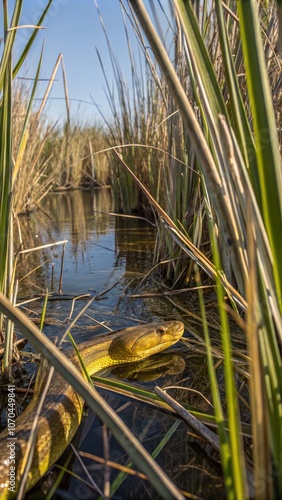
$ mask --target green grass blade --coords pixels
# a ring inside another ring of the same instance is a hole
[[[223,59],[225,68],[225,72],[230,98],[231,109],[230,109],[232,125],[233,125],[240,148],[255,191],[258,204],[261,206],[261,201],[260,188],[258,179],[257,170],[255,147],[252,135],[246,114],[246,109],[244,105],[234,64],[229,43],[226,22],[224,21],[222,2],[216,2],[215,7],[218,23],[218,30],[221,46]]]
[[[259,31],[259,19],[255,0],[247,2],[241,0],[237,2],[240,21],[240,28],[248,89],[252,112],[257,155],[258,172],[261,190],[263,217],[273,256],[273,272],[276,285],[276,289],[279,306],[282,312],[282,241],[281,237],[282,217],[282,173],[276,124],[274,114],[272,101],[264,59],[264,53]]]
[[[1,262],[0,265],[0,292],[6,289],[7,258],[8,256],[8,240],[11,211],[11,178],[13,165],[12,162],[12,89],[11,66],[11,58],[7,64],[4,79],[3,96],[0,111],[0,139],[1,143],[0,160],[0,210],[1,224],[0,247]]]
[[[35,28],[32,33],[23,50],[14,68],[13,69],[13,77],[14,79],[26,58],[34,42],[39,30],[38,28]],[[37,22],[37,26],[40,27],[46,16],[51,5],[53,0],[49,0],[43,12],[39,18]]]
[[[180,0],[176,0],[176,5],[181,21],[187,43],[189,48],[189,52],[192,56],[195,67],[195,73],[198,72],[205,89],[212,111],[213,116],[217,116],[221,114],[227,115],[226,107],[220,90],[213,66],[204,43],[204,41],[199,29],[198,22],[195,16],[191,3]]]
[[[226,78],[230,96],[230,103],[228,111],[225,104],[219,82],[209,55],[201,32],[191,4],[182,0],[177,0],[177,5],[189,50],[190,56],[196,69],[195,74],[196,82],[200,76],[201,84],[204,86],[208,102],[211,108],[212,115],[217,120],[219,113],[224,114],[227,120],[233,124],[242,153],[248,167],[250,167],[251,177],[256,189],[258,201],[260,198],[260,194],[256,168],[256,162],[254,144],[247,118],[230,49],[228,39],[226,24],[223,15],[223,8],[221,2],[216,2],[215,7],[217,14],[218,25],[217,27],[221,45]]]
[[[222,466],[225,480],[227,498],[231,499],[234,498],[235,485],[234,474],[232,467],[231,447],[229,437],[225,429],[223,412],[220,395],[216,374],[213,361],[212,351],[207,322],[203,297],[201,292],[199,271],[196,267],[196,280],[199,286],[199,298],[204,336],[205,340],[207,355],[208,369],[215,415],[218,427],[218,433],[221,447],[220,450]]]
[[[4,36],[4,45],[3,52],[0,65],[0,90],[2,90],[7,69],[8,64],[9,65],[15,38],[16,34],[16,29],[15,29],[18,25],[23,3],[23,0],[16,0],[10,27],[8,25],[8,2],[3,2],[4,6]]]

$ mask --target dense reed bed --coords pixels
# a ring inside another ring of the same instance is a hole
[[[110,133],[108,145],[118,147],[117,152],[122,154],[122,159],[177,225],[184,230],[195,245],[209,255],[207,228],[209,219],[213,217],[212,211],[207,211],[205,191],[197,150],[197,142],[192,137],[177,103],[173,100],[168,78],[163,78],[156,56],[147,46],[146,32],[142,32],[135,15],[121,2],[125,31],[128,42],[128,51],[132,70],[131,93],[123,76],[120,64],[110,44],[110,37],[104,26],[115,83],[113,91],[105,72],[103,62],[100,57],[100,62],[105,76],[107,95],[112,111],[112,121],[104,117]],[[213,113],[221,113],[234,128],[245,160],[255,189],[259,191],[254,145],[251,128],[250,103],[247,92],[236,6],[233,6],[234,14],[226,8],[220,15],[215,4],[210,8],[206,2],[196,2],[195,10],[198,14],[199,24],[198,31],[188,46],[179,19],[172,2],[167,2],[167,10],[153,10],[154,22],[164,49],[169,54],[171,65],[169,72],[173,69],[194,111],[194,115],[210,148],[214,148],[220,137],[211,137],[211,129],[207,117]],[[260,12],[262,39],[271,89],[280,143],[281,139],[281,95],[280,60],[276,50],[278,30],[274,1],[267,7],[261,1]],[[112,180],[116,209],[120,211],[150,212],[150,205],[132,178],[119,164],[115,153],[113,159],[113,176]],[[180,246],[173,244],[161,224],[156,260],[178,254]],[[176,263],[167,267],[167,278],[188,283],[193,278],[192,265]],[[189,50],[194,52],[200,61],[202,85],[207,89],[208,110],[205,109],[197,76],[195,64]],[[231,280],[232,270],[229,253],[221,244],[221,257],[226,274]],[[132,55],[131,38],[133,32],[137,36],[140,49],[139,60]],[[227,145],[223,151],[214,155],[227,154]],[[224,187],[230,183],[227,177]],[[258,191],[258,201],[262,197]]]
[[[95,153],[100,150],[106,149],[107,145],[107,135],[104,129],[98,125],[93,125],[81,124],[72,119],[69,129],[66,127],[59,133],[54,134],[48,145],[52,153],[52,158],[50,162],[50,172],[57,171],[57,180],[56,184],[57,188],[62,187],[102,187],[108,185],[111,179],[111,166],[107,155],[96,155]]]
[[[174,103],[170,114],[176,111],[181,116],[187,151],[194,154],[193,175],[200,174],[199,187],[200,193],[193,191],[189,199],[170,196],[168,203],[177,203],[195,206],[193,200],[200,198],[203,209],[194,216],[201,228],[205,223],[208,227],[212,261],[195,246],[183,220],[175,224],[146,190],[140,179],[136,181],[163,220],[168,239],[173,239],[196,263],[196,281],[200,284],[198,266],[216,281],[221,329],[221,346],[224,357],[224,370],[228,424],[228,432],[223,428],[224,414],[208,330],[203,299],[199,290],[211,385],[220,441],[221,458],[228,498],[244,498],[250,496],[257,498],[280,498],[282,489],[280,469],[282,448],[281,363],[281,344],[282,334],[281,311],[282,269],[281,265],[282,191],[281,153],[279,139],[281,132],[281,119],[279,108],[281,101],[281,58],[276,52],[278,41],[278,29],[275,2],[230,2],[229,6],[217,1],[210,6],[208,2],[196,2],[193,9],[191,4],[180,0],[169,3],[173,26],[173,39],[177,47],[177,59],[166,44],[161,27],[162,12],[153,11],[154,23],[150,18],[140,0],[129,2],[140,42],[146,37],[143,47],[148,60],[146,47],[149,43],[159,66],[154,65],[154,75],[163,75]],[[239,394],[234,381],[234,364],[232,358],[232,336],[224,297],[227,292],[236,315],[244,310],[244,329],[249,360],[249,383],[252,425],[253,447],[252,461],[253,479],[251,478],[240,430]],[[119,157],[124,167],[130,173],[130,167]],[[182,71],[174,63],[180,60]]]
[[[94,156],[97,150],[105,149],[108,144],[105,131],[101,126],[82,124],[76,119],[66,124],[61,128],[52,123],[43,112],[31,110],[27,126],[26,121],[31,89],[25,84],[20,85],[16,80],[13,90],[13,109],[12,113],[13,127],[13,150],[21,149],[19,158],[15,166],[13,189],[13,208],[16,214],[29,213],[38,207],[40,203],[50,190],[64,190],[72,188],[106,186],[111,178],[111,168],[107,154]],[[24,133],[24,147],[20,142]]]
[[[74,385],[118,439],[124,434],[123,446],[146,474],[162,498],[183,498],[181,494],[115,415],[79,377],[75,380],[60,354],[12,304],[15,300],[13,230],[13,202],[19,211],[31,206],[27,174],[24,169],[24,158],[34,166],[33,177],[40,186],[32,203],[37,204],[51,186],[69,187],[90,180],[99,182],[95,164],[84,165],[85,157],[99,157],[93,149],[93,132],[102,149],[112,148],[112,184],[118,210],[144,212],[153,210],[159,227],[159,245],[156,251],[157,260],[169,258],[168,277],[173,278],[174,286],[181,281],[188,284],[192,275],[198,287],[203,329],[218,437],[214,441],[220,453],[227,498],[282,498],[282,380],[281,376],[282,306],[282,254],[281,94],[281,56],[278,51],[278,20],[275,1],[252,0],[248,2],[168,1],[166,9],[153,9],[152,21],[140,0],[120,2],[127,35],[131,24],[139,42],[141,62],[137,69],[136,60],[132,57],[132,94],[128,93],[120,68],[109,45],[118,98],[117,102],[106,78],[108,96],[114,120],[107,122],[106,136],[100,128],[86,131],[68,122],[61,134],[45,128],[31,111],[41,63],[40,59],[33,87],[27,97],[21,99],[23,122],[14,120],[13,80],[36,36],[35,28],[19,60],[13,67],[12,55],[22,2],[17,0],[9,26],[8,5],[4,2],[4,25],[5,37],[0,69],[1,106],[0,113],[0,207],[1,227],[0,250],[0,290],[1,328],[5,329],[4,375],[9,379],[12,356],[14,323]],[[252,426],[250,446],[242,432],[240,407],[241,393],[235,383],[237,366],[233,356],[235,338],[229,317],[237,322],[244,335],[247,365],[244,376],[249,387],[248,411]],[[206,276],[216,284],[220,335],[216,341],[210,337],[201,285]],[[224,361],[224,401],[217,375],[214,354],[215,346]],[[29,131],[41,138],[34,147],[27,148]],[[49,1],[38,22],[39,27],[53,1]],[[108,180],[109,166],[103,167],[103,183]],[[179,255],[189,256],[185,262],[174,259]],[[161,29],[165,21],[167,32]],[[131,50],[128,34],[129,55]]]

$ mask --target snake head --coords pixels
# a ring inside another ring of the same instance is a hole
[[[183,334],[184,330],[184,326],[182,322],[178,321],[167,321],[163,322],[158,322],[131,327],[125,329],[123,334],[120,333],[112,342],[111,346],[109,348],[109,354],[112,359],[120,358],[121,363],[144,359],[156,353],[163,351],[178,341]]]

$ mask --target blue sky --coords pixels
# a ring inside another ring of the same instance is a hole
[[[96,8],[93,0],[53,0],[51,8],[43,24],[47,28],[39,32],[34,46],[21,72],[21,76],[34,77],[43,41],[45,39],[44,57],[41,74],[41,78],[49,78],[59,54],[63,54],[67,77],[70,99],[80,99],[84,101],[91,101],[90,94],[103,112],[109,116],[109,109],[104,90],[104,80],[96,52],[96,48],[99,50],[110,82],[114,82],[105,38]],[[120,8],[119,0],[97,0],[115,56],[119,60],[125,79],[130,82],[130,68],[125,35]],[[47,2],[46,0],[24,0],[21,24],[35,24]],[[99,117],[96,108],[90,104],[81,104],[71,101],[71,114],[73,118],[78,113],[80,119],[94,122]],[[50,100],[47,109],[49,116],[62,122],[65,116],[65,105],[63,100]],[[59,98],[64,96],[62,73],[60,68],[50,97]],[[30,30],[26,28],[18,31],[17,37],[16,52],[20,51],[28,37]],[[46,84],[41,82],[37,93],[38,97],[43,96]],[[131,39],[133,47],[137,52],[137,43],[133,35]],[[9,7],[12,12],[13,1],[9,1]]]

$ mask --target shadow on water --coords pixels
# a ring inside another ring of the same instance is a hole
[[[42,210],[19,222],[27,248],[68,239],[65,251],[62,288],[63,294],[83,294],[98,295],[110,289],[101,299],[93,302],[85,315],[79,321],[79,327],[72,330],[77,343],[92,337],[96,319],[113,329],[134,325],[137,320],[148,321],[159,319],[172,319],[175,315],[175,307],[163,299],[129,299],[128,294],[133,293],[141,279],[152,268],[155,239],[155,229],[145,221],[111,216],[101,212],[112,212],[113,206],[110,190],[78,191],[49,195]],[[180,422],[178,428],[156,459],[179,488],[202,498],[225,498],[218,457],[211,452],[207,454],[207,446],[191,433],[184,423]],[[151,454],[175,421],[174,417],[160,410],[156,410],[143,403],[101,390],[106,400],[119,414]],[[62,245],[23,255],[19,260],[17,277],[20,281],[19,302],[46,290],[58,292],[61,267]],[[181,357],[182,371],[175,373],[168,368],[156,372],[157,382],[149,379],[143,374],[140,381],[137,368],[129,374],[114,374],[143,387],[185,384],[191,380],[194,387],[205,388],[210,398],[205,357],[199,354],[189,353],[180,344],[176,348]],[[89,413],[79,432],[76,444],[79,450],[100,457],[104,456],[103,429],[99,420]],[[148,482],[129,475],[112,498],[117,499],[158,499],[157,495]],[[57,320],[55,325],[51,320],[45,327],[46,334],[53,338],[63,332],[70,314],[72,301],[58,300],[49,302],[47,317]],[[98,499],[100,495],[70,475],[66,475],[54,498]],[[131,461],[112,436],[108,432],[109,459],[123,466]],[[85,457],[83,459],[92,477],[103,492],[105,473],[104,465]],[[45,498],[48,488],[44,482],[42,487],[29,494],[27,498]],[[71,468],[73,472],[87,480],[78,459],[72,458]],[[39,317],[42,303],[38,302],[29,314],[34,318]],[[73,318],[86,303],[78,300],[74,307]],[[155,287],[154,278],[146,281],[146,291]],[[120,472],[113,468],[110,473],[111,484]],[[47,477],[47,485],[53,478],[53,473]],[[97,333],[106,332],[101,326]]]

